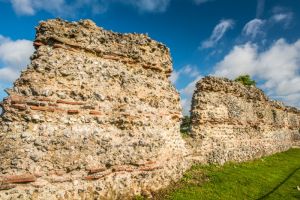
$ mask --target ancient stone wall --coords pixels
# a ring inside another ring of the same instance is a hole
[[[152,192],[168,185],[170,181],[179,179],[188,165],[185,157],[187,150],[179,132],[181,109],[179,95],[168,79],[173,69],[169,51],[163,44],[152,40],[144,34],[121,34],[104,30],[88,20],[70,23],[62,20],[49,20],[39,23],[34,44],[36,50],[31,58],[31,63],[14,84],[13,88],[7,91],[9,95],[2,103],[4,113],[0,120],[0,199],[125,199],[140,194],[148,195]]]
[[[278,102],[271,101],[256,87],[246,87],[239,83],[219,78],[207,77],[197,83],[197,88],[193,97],[191,116],[192,120],[191,137],[186,145],[180,134],[179,128],[182,115],[179,94],[168,79],[172,71],[172,63],[168,48],[143,34],[121,34],[104,30],[87,19],[71,23],[58,19],[41,22],[38,27],[34,44],[36,50],[31,58],[31,63],[14,84],[13,88],[7,90],[8,96],[0,105],[4,112],[0,118],[0,199],[50,199],[127,199],[140,194],[150,196],[152,192],[165,187],[172,181],[177,181],[191,164],[190,159],[200,162],[221,163],[228,161],[243,161],[286,150],[295,145],[300,145],[300,112],[294,108],[287,107]]]
[[[193,147],[194,158],[199,162],[218,163],[222,164],[227,161],[244,161],[287,150],[294,145],[299,145],[300,139],[300,111],[294,108],[285,106],[279,102],[269,100],[262,91],[253,86],[245,86],[240,83],[223,78],[207,77],[196,83],[196,90],[193,96],[191,114],[191,131],[192,139],[190,143]]]

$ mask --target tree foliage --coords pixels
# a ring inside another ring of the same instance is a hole
[[[190,120],[190,116],[184,116],[184,118],[183,118],[181,123],[180,128],[181,133],[185,134],[189,134],[190,128],[190,122],[191,124]]]
[[[235,80],[237,82],[239,82],[243,84],[244,85],[249,86],[253,85],[254,87],[256,84],[255,80],[254,80],[249,76],[251,75],[240,75],[242,76],[238,76]]]

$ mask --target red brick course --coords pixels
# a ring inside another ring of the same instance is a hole
[[[80,102],[73,102],[61,100],[57,100],[57,103],[65,104],[72,105],[84,105],[84,103]]]
[[[67,113],[70,114],[79,114],[79,111],[77,110],[68,110]]]
[[[21,111],[23,111],[27,110],[27,109],[26,105],[20,104],[14,104],[10,107],[17,109]]]
[[[157,166],[153,165],[155,166],[144,166],[139,168],[140,171],[153,171],[157,169],[161,169],[163,167],[159,166]]]
[[[38,47],[44,45],[42,42],[36,41],[33,43],[33,46],[37,48]]]
[[[90,111],[89,114],[92,115],[101,115],[101,112],[100,111],[96,111],[92,110],[94,111]]]
[[[89,173],[92,174],[105,171],[107,169],[104,167],[96,167],[88,169]]]
[[[20,175],[16,175],[4,176],[6,177],[2,178],[2,182],[5,183],[27,183],[36,181],[36,177],[34,175],[28,174],[24,174]]]

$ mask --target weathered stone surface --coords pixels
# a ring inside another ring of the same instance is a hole
[[[300,111],[294,108],[284,106],[282,103],[269,100],[262,91],[255,87],[248,87],[241,84],[224,78],[207,77],[196,83],[196,90],[193,96],[191,115],[191,134],[193,139],[190,142],[193,148],[194,158],[199,162],[218,163],[222,164],[227,161],[244,161],[287,150],[294,145],[299,145],[300,140]]]
[[[171,181],[178,180],[190,165],[190,160],[208,163],[223,163],[227,161],[243,161],[286,150],[295,145],[300,145],[300,113],[297,109],[285,106],[281,103],[269,100],[260,90],[254,87],[247,87],[227,79],[208,77],[197,83],[192,105],[192,138],[187,140],[189,145],[186,145],[179,132],[179,124],[182,117],[178,93],[168,79],[172,70],[172,64],[168,48],[142,34],[121,34],[104,30],[88,20],[70,23],[62,20],[49,20],[41,23],[37,28],[36,39],[33,44],[36,50],[32,57],[31,63],[14,84],[14,88],[7,90],[9,95],[0,105],[4,111],[0,118],[0,199],[54,199],[127,199],[140,194],[147,194],[167,186]]]
[[[28,179],[12,181],[15,185],[1,185],[0,199],[124,199],[140,194],[150,193],[168,185],[170,181],[179,179],[189,163],[184,159],[187,151],[179,132],[181,112],[178,93],[168,79],[172,70],[172,64],[168,48],[142,34],[120,34],[104,30],[88,20],[70,23],[62,20],[50,20],[41,22],[37,28],[36,39],[34,43],[36,50],[31,58],[31,63],[14,84],[13,88],[8,91],[9,95],[3,102],[4,113],[0,120],[0,176],[14,177],[19,174],[35,174],[36,180],[31,184]],[[21,180],[29,183],[19,184]]]

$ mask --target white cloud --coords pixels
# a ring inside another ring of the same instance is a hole
[[[195,84],[198,83],[196,82],[202,78],[202,76],[200,75],[198,76],[184,88],[180,90],[181,94],[188,96],[192,96],[195,89]]]
[[[17,79],[19,74],[19,70],[15,70],[10,67],[3,67],[5,68],[0,68],[0,73],[1,81],[10,82],[11,82],[16,79]]]
[[[243,31],[242,30],[243,35],[248,36],[254,39],[255,37],[256,39],[256,36],[260,34],[264,34],[264,32],[262,30],[263,26],[265,23],[265,21],[260,19],[254,19],[250,21],[244,26]]]
[[[276,96],[276,99],[283,101],[288,105],[291,105],[298,106],[299,109],[300,107],[299,108],[300,93],[296,93],[294,94],[283,96]]]
[[[173,71],[170,77],[170,81],[174,84],[175,84],[179,77],[179,73],[180,74],[178,71],[174,70]]]
[[[193,78],[199,76],[200,72],[199,74],[198,67],[194,65],[187,65],[183,67],[181,71],[181,73]]]
[[[291,15],[284,13],[279,13],[281,14],[277,14],[273,15],[272,19],[277,22],[280,22],[285,20],[291,17],[289,16]]]
[[[256,45],[249,43],[247,43],[247,44],[235,46],[228,55],[226,55],[222,61],[216,64],[215,71],[215,75],[227,77],[231,79],[232,79],[242,74],[246,74],[253,75],[254,73],[254,67],[253,63],[257,58],[257,49]]]
[[[273,26],[278,24],[282,26],[284,28],[288,28],[291,23],[293,19],[293,12],[281,7],[275,7],[272,12],[274,13],[269,18],[264,20],[262,19],[257,18],[253,19],[248,22],[247,22],[242,31],[242,36],[247,36],[243,39],[245,39],[249,40],[249,37],[253,40],[258,38],[256,37],[261,36],[266,36],[267,32],[265,32]]]
[[[184,67],[177,71],[175,70],[174,69],[171,75],[170,80],[174,85],[178,79],[178,78],[183,77],[195,78],[195,77],[199,76],[200,72],[199,74],[198,67],[194,65],[185,65]]]
[[[0,45],[9,41],[10,41],[10,39],[1,35],[0,36]]]
[[[278,23],[283,24],[284,28],[288,28],[292,21],[294,16],[294,13],[287,8],[279,6],[277,6],[272,9],[273,14],[270,18],[269,20],[271,24],[273,24]]]
[[[32,2],[31,0],[11,0],[12,5],[14,10],[15,10],[16,13],[23,15],[34,15],[35,13],[35,11],[33,7]]]
[[[8,38],[5,37],[0,35],[0,62],[3,66],[0,66],[0,82],[5,83],[14,81],[19,75],[20,71],[29,63],[29,58],[33,52],[34,50],[32,43],[32,41],[26,40],[19,40],[13,41]]]
[[[270,20],[272,21],[270,22],[278,23],[282,23],[286,29],[289,26],[293,18],[293,13],[291,12],[287,12],[285,13],[278,13],[273,15]]]
[[[128,2],[136,7],[141,11],[152,12],[164,12],[167,8],[170,2],[170,0],[130,0]]]
[[[189,115],[191,113],[189,113],[190,111],[192,98],[195,88],[196,83],[202,78],[204,77],[200,75],[198,76],[184,88],[180,90],[180,93],[183,97],[181,101],[182,106],[183,110],[183,114],[185,115]]]
[[[70,14],[65,14],[72,11],[72,6],[65,4],[67,3],[63,0],[50,0],[52,1],[46,0],[10,0],[14,9],[17,14],[22,15],[34,15],[37,11],[42,10],[49,12],[55,15],[59,15],[64,14],[68,15]],[[76,2],[75,4],[72,5],[76,5]]]
[[[290,44],[283,39],[279,39],[271,46],[266,50],[261,52],[256,44],[251,43],[235,46],[229,54],[225,56],[223,60],[215,65],[214,75],[227,77],[232,79],[242,74],[248,74],[262,81],[261,87],[266,90],[269,95],[280,98],[280,99],[289,104],[300,107],[300,65],[300,40]]]
[[[209,39],[203,41],[200,48],[204,49],[207,48],[211,48],[215,46],[218,42],[224,35],[228,30],[233,28],[234,24],[234,21],[230,19],[225,19],[227,20],[221,20],[215,27]]]
[[[197,5],[209,2],[213,1],[215,0],[194,0],[194,1]]]
[[[139,11],[144,12],[164,12],[167,8],[171,0],[130,0],[126,1],[120,0],[113,0],[109,1],[101,0],[75,0],[71,2],[64,0],[50,0],[52,1],[46,0],[8,0],[12,5],[15,12],[19,15],[35,15],[39,11],[45,11],[51,13],[52,15],[67,16],[73,16],[78,13],[80,9],[85,8],[92,12],[90,13],[97,14],[102,13],[106,11],[109,5],[113,3],[120,3],[130,5],[136,7]]]
[[[195,88],[195,85],[198,80],[202,78],[202,76],[201,76],[197,66],[195,65],[186,65],[177,71],[174,70],[170,78],[170,81],[174,84],[179,80],[183,80],[183,82],[186,82],[187,80],[191,80],[184,88],[180,89],[181,101],[182,106],[184,115],[189,115],[189,111],[190,109],[192,96]]]

